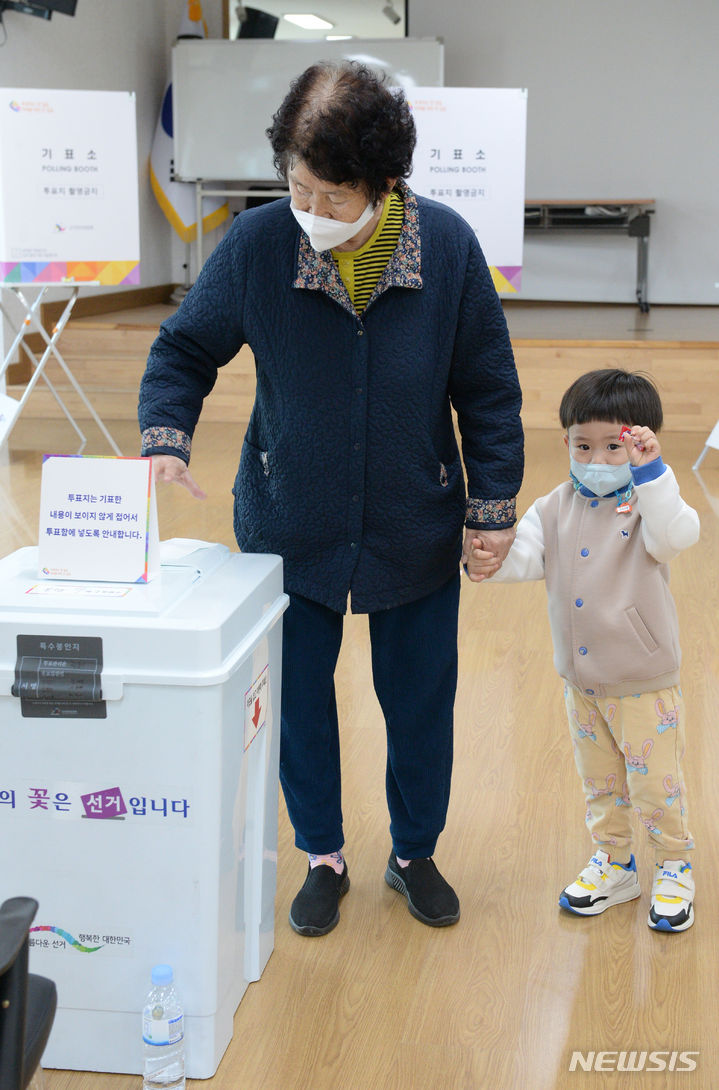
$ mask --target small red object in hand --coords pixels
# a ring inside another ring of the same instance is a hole
[[[628,434],[631,436],[631,428],[625,425],[621,428],[619,436],[620,441],[623,441],[625,435]],[[635,445],[639,451],[644,451],[645,447],[644,445],[635,441]]]

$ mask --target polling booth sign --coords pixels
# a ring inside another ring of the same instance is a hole
[[[139,283],[139,222],[137,180],[137,147],[134,92],[0,88],[0,284],[60,284],[89,282],[105,285]]]
[[[420,194],[451,206],[467,220],[475,231],[490,269],[497,292],[517,293],[520,289],[523,251],[527,89],[430,87],[414,87],[406,91],[418,132],[411,179],[412,188]]]
[[[60,353],[58,342],[83,285],[140,284],[140,267],[137,143],[134,93],[84,90],[65,90],[0,87],[0,314],[12,336],[0,368],[0,394],[4,388],[4,375],[21,348],[34,368],[19,400],[3,393],[0,403],[0,445],[7,440],[36,384],[42,379],[81,441],[78,454],[84,449],[87,438],[44,370],[50,358],[55,360],[116,454],[121,452]],[[61,315],[49,333],[42,321],[42,307],[47,291],[70,289]],[[46,345],[38,360],[28,335],[39,335]],[[34,299],[26,295],[25,286],[39,289]]]

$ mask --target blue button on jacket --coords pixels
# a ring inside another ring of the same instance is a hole
[[[216,381],[217,372],[246,342],[254,353],[257,377],[256,399],[243,445],[235,486],[234,527],[240,549],[283,556],[286,588],[344,613],[350,590],[353,611],[370,612],[411,601],[437,590],[458,568],[463,525],[498,529],[512,525],[524,464],[520,390],[504,315],[476,237],[465,221],[446,206],[418,197],[399,182],[406,214],[398,246],[362,316],[356,314],[330,254],[314,254],[284,199],[242,213],[207,262],[178,311],[164,323],[151,350],[141,386],[139,415],[144,453],[173,453],[189,460],[190,443],[204,400]],[[463,445],[461,460],[451,417],[455,408]],[[463,461],[471,500],[466,503]]]

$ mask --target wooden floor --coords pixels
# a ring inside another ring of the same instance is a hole
[[[667,427],[707,434],[719,417],[719,307],[655,307],[645,316],[636,307],[615,305],[504,303],[524,397],[523,414],[525,428],[557,428],[558,395],[578,374],[596,367],[618,366],[652,373],[664,399]],[[74,375],[104,421],[135,418],[137,390],[148,351],[160,323],[175,311],[171,306],[154,305],[106,314],[72,318],[61,337],[60,348]],[[249,414],[254,396],[254,362],[246,347],[219,374],[218,381],[202,412],[204,422],[223,422],[235,429]],[[50,359],[45,372],[77,420],[88,419],[88,412],[54,359]],[[57,405],[49,389],[39,382],[23,411],[23,418],[40,421],[57,413]],[[124,453],[136,453],[138,437],[134,433],[129,447],[120,446]],[[9,389],[10,395],[20,398],[22,387]]]
[[[719,343],[719,306],[680,306],[664,305],[652,306],[649,312],[643,313],[635,306],[620,304],[546,303],[504,298],[503,305],[512,340],[541,339],[553,341],[588,340],[603,343],[611,341]]]
[[[188,1085],[223,1090],[552,1090],[613,1087],[712,1090],[718,1085],[719,853],[715,825],[719,739],[715,717],[719,702],[719,451],[709,452],[699,477],[691,469],[705,438],[696,431],[666,431],[665,453],[702,522],[702,541],[671,564],[682,635],[689,744],[685,764],[696,852],[697,923],[683,935],[658,935],[646,927],[652,861],[640,827],[635,847],[644,891],[641,899],[591,919],[574,918],[557,909],[557,894],[590,856],[580,788],[572,760],[559,682],[554,674],[543,584],[504,587],[463,583],[454,780],[449,820],[434,858],[460,894],[463,915],[457,927],[434,931],[410,917],[404,901],[382,881],[389,844],[383,786],[384,727],[371,687],[366,617],[348,616],[338,671],[338,698],[342,728],[347,854],[352,882],[337,929],[320,940],[301,938],[286,923],[291,900],[303,879],[306,863],[292,845],[291,829],[281,802],[275,949],[261,980],[248,988],[235,1017],[235,1034],[214,1080]],[[193,451],[193,473],[210,494],[201,504],[180,489],[163,489],[158,497],[161,537],[188,536],[232,544],[230,490],[245,421],[199,424]],[[13,432],[6,464],[0,464],[0,553],[36,542],[41,452],[73,443],[66,423],[26,419]],[[693,1072],[617,1075],[568,1070],[573,1051],[694,1052],[698,1067]],[[565,476],[567,459],[559,434],[548,427],[527,430],[527,471],[519,511]],[[137,1090],[138,1077],[46,1071],[47,1090]],[[113,435],[128,453],[136,444],[135,424],[127,419],[112,422]],[[89,453],[107,453],[99,436],[88,425]]]

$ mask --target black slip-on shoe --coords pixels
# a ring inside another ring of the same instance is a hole
[[[339,921],[340,915],[338,906],[340,898],[346,894],[350,887],[346,861],[341,874],[337,874],[331,865],[321,864],[314,868],[308,867],[308,872],[305,882],[292,903],[289,916],[290,925],[297,933],[306,936],[320,936],[326,934],[334,928]]]
[[[429,926],[438,927],[448,926],[458,922],[460,915],[460,908],[458,899],[453,889],[442,876],[431,858],[411,860],[407,867],[403,868],[397,863],[396,854],[392,851],[389,858],[385,876],[385,880],[390,887],[403,894],[407,899],[409,910],[414,917]]]

